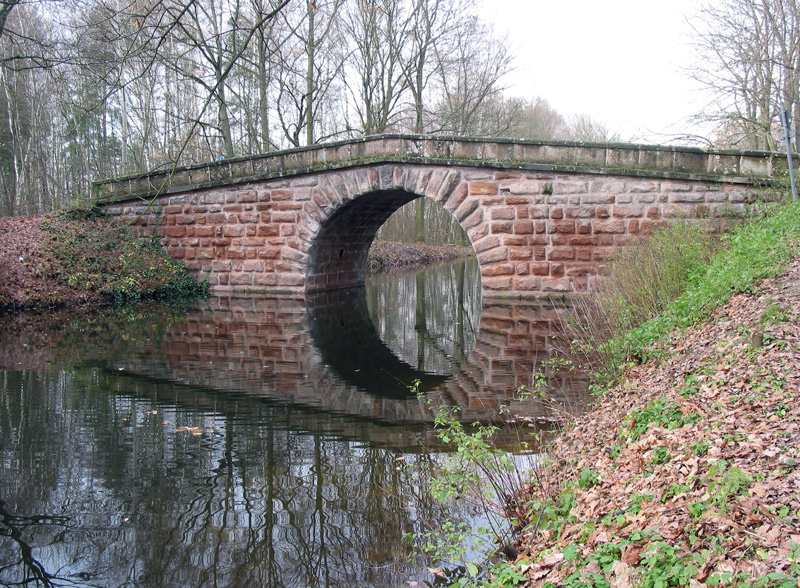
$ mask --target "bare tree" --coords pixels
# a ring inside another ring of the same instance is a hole
[[[565,137],[570,140],[592,143],[605,143],[616,142],[621,140],[619,133],[613,131],[606,125],[590,116],[585,114],[570,117],[565,134]]]
[[[282,14],[281,25],[290,35],[276,55],[274,80],[277,87],[275,102],[276,114],[285,139],[292,147],[326,140],[341,130],[340,126],[330,132],[323,121],[329,104],[337,93],[337,87],[344,65],[340,15],[344,0],[307,0],[301,4],[294,4]]]
[[[793,105],[796,119],[800,113],[798,103],[798,86],[800,70],[800,7],[797,0],[728,0],[723,3],[703,6],[694,25],[699,62],[692,74],[709,90],[709,104],[706,110],[697,116],[701,120],[716,123],[719,144],[758,149],[776,149],[780,126],[778,115],[785,104]]]
[[[421,135],[425,129],[425,94],[435,69],[431,66],[437,43],[440,43],[450,30],[455,19],[455,11],[451,10],[451,6],[437,0],[416,0],[413,7],[412,16],[413,20],[410,24],[410,42],[411,50],[406,65],[406,78],[409,90],[412,94],[414,109],[414,132]]]
[[[400,108],[408,83],[404,59],[404,50],[410,43],[411,14],[403,10],[403,4],[392,0],[353,0],[345,18],[345,30],[354,47],[347,57],[351,72],[350,92],[354,98],[354,106],[359,119],[361,132],[366,135],[384,132],[394,124],[400,115]]]
[[[437,112],[439,131],[462,135],[503,135],[511,123],[507,116],[496,117],[499,110],[491,108],[493,100],[500,99],[503,91],[502,80],[512,69],[512,59],[505,41],[494,36],[491,28],[473,15],[467,15],[459,25],[450,44],[437,47],[435,58],[441,93],[441,99]]]
[[[509,103],[508,110],[514,115],[508,133],[509,137],[538,140],[558,140],[567,138],[567,123],[563,116],[544,99],[540,97],[535,97],[528,100],[514,98],[506,99]]]
[[[17,5],[21,3],[21,0],[0,0],[0,37],[2,36],[5,30],[7,21],[12,11]]]

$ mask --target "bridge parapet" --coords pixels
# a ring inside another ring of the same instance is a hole
[[[712,181],[746,184],[762,184],[787,175],[788,166],[785,154],[775,152],[701,149],[688,147],[624,144],[595,144],[575,142],[549,142],[494,139],[404,135],[381,135],[326,144],[175,168],[171,170],[100,180],[93,183],[92,196],[97,203],[108,203],[265,180],[382,163],[433,164],[460,167],[478,167],[652,178]]]

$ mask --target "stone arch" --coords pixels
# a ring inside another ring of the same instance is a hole
[[[331,175],[320,182],[306,209],[308,224],[300,231],[309,239],[305,264],[305,290],[311,292],[363,284],[368,270],[368,252],[378,230],[394,212],[406,204],[418,198],[427,198],[445,208],[465,230],[474,248],[476,239],[485,236],[477,227],[483,222],[482,212],[476,199],[465,205],[467,186],[459,172],[443,167],[403,165],[383,165],[363,170],[343,172]]]

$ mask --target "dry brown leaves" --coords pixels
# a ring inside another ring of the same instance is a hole
[[[28,217],[0,217],[0,306],[22,306],[30,301],[42,298],[46,286],[38,277],[37,270],[44,263],[46,254],[42,251],[42,244],[48,240],[48,236],[41,227],[44,216],[30,216]]]
[[[674,338],[668,359],[631,368],[624,383],[602,397],[592,412],[578,419],[555,443],[551,451],[552,465],[538,475],[543,482],[531,488],[531,499],[554,498],[586,469],[596,473],[599,481],[593,487],[575,488],[574,522],[567,524],[559,535],[540,529],[520,536],[521,557],[532,560],[548,550],[551,554],[526,567],[530,586],[558,583],[575,571],[574,564],[558,556],[572,543],[585,554],[608,542],[627,543],[613,569],[604,573],[613,587],[635,584],[637,566],[650,541],[646,538],[631,542],[632,534],[647,530],[688,556],[713,545],[717,547],[691,582],[695,585],[720,572],[743,573],[756,579],[776,570],[789,573],[791,545],[800,541],[800,401],[800,259],[781,275],[761,284],[758,294],[736,295],[709,320]],[[683,415],[699,414],[699,420],[674,429],[654,426],[633,441],[623,435],[631,414],[658,398],[673,402]]]

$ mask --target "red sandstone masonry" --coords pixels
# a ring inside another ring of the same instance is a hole
[[[606,261],[619,248],[670,219],[706,217],[723,225],[731,214],[741,213],[757,189],[744,178],[718,180],[712,177],[642,178],[643,171],[626,173],[614,170],[549,169],[509,169],[503,164],[466,165],[459,163],[385,163],[258,180],[159,196],[154,203],[132,200],[108,204],[107,211],[150,235],[155,225],[168,253],[184,262],[198,276],[207,275],[214,290],[249,289],[289,292],[340,287],[363,282],[367,249],[376,230],[394,210],[418,196],[439,203],[459,221],[471,239],[480,264],[485,296],[521,296],[578,291],[592,288]],[[547,147],[557,159],[576,157],[578,147],[518,145],[519,153]],[[624,145],[612,153],[616,156],[625,152]]]

